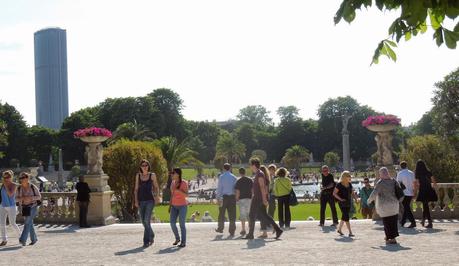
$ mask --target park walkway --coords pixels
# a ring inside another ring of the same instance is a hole
[[[321,228],[317,226],[317,222],[293,222],[295,229],[285,232],[281,240],[270,239],[249,241],[236,238],[228,240],[228,235],[219,235],[214,232],[215,223],[188,224],[188,247],[180,250],[171,247],[173,239],[169,224],[153,224],[157,236],[155,245],[147,249],[140,248],[143,230],[140,224],[122,224],[81,230],[74,226],[39,226],[39,242],[34,246],[20,247],[13,237],[6,247],[0,248],[0,265],[166,265],[227,265],[320,264],[397,265],[459,265],[459,221],[447,221],[435,223],[433,229],[402,229],[399,246],[385,246],[382,226],[371,221],[353,221],[352,225],[356,235],[355,239],[340,237],[329,227]],[[15,234],[9,229],[10,236]]]

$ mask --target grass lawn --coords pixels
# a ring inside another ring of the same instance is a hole
[[[307,218],[311,216],[317,221],[320,217],[320,204],[316,203],[300,203],[300,204],[291,208],[292,220],[307,220]],[[205,211],[209,211],[211,216],[216,221],[218,217],[218,206],[215,204],[197,204],[195,205],[189,205],[188,208],[187,219],[188,221],[192,213],[199,211],[202,217]],[[168,205],[161,205],[154,208],[155,217],[159,218],[163,222],[169,222]],[[326,217],[331,219],[331,212],[329,206],[327,206]],[[338,214],[338,218],[342,217],[338,206],[336,206]],[[277,209],[274,216],[275,220],[277,220]],[[361,219],[362,218],[360,214],[356,214],[357,218]],[[239,210],[237,210],[237,218],[239,215]],[[198,221],[201,219],[199,217]]]

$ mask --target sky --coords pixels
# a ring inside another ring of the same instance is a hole
[[[184,117],[191,120],[225,120],[235,118],[240,109],[248,105],[263,105],[270,111],[273,118],[278,121],[276,111],[279,106],[294,105],[298,107],[303,118],[316,118],[319,105],[330,98],[349,95],[378,111],[398,115],[405,126],[418,121],[426,111],[430,110],[434,84],[459,66],[459,51],[435,46],[431,31],[408,42],[402,41],[396,50],[398,58],[396,63],[383,58],[378,65],[370,65],[372,55],[379,41],[387,37],[387,31],[397,12],[380,12],[374,8],[358,12],[356,20],[350,25],[344,22],[334,26],[333,17],[340,4],[340,0],[315,1],[293,0],[194,0],[143,1],[85,0],[0,0],[0,101],[14,105],[23,115],[29,125],[35,124],[35,99],[33,33],[45,27],[59,27],[67,30],[68,78],[70,112],[96,105],[108,97],[143,96],[157,88],[170,88],[177,92],[185,102]]]

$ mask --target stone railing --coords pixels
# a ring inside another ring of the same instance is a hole
[[[459,219],[459,183],[438,183],[435,189],[437,193],[438,197],[438,201],[430,204],[432,219]],[[413,212],[415,218],[420,219],[422,218],[422,203],[416,201],[416,207]]]
[[[69,224],[78,223],[77,209],[76,198],[77,192],[41,192],[42,198],[42,205],[38,210],[38,214],[34,221],[35,223],[56,224]],[[17,218],[18,222],[23,222],[23,217],[19,214]]]

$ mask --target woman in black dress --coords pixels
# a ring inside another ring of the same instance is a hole
[[[436,183],[435,179],[431,172],[427,168],[425,162],[421,160],[418,160],[416,165],[415,174],[415,188],[417,191],[417,201],[422,202],[423,206],[423,218],[421,224],[427,228],[432,228],[432,220],[429,208],[429,202],[434,202],[438,200],[437,195],[433,187]],[[425,220],[429,221],[428,222],[427,226],[425,226]]]
[[[341,220],[339,224],[337,232],[342,236],[343,235],[342,230],[344,223],[348,229],[349,233],[349,237],[354,237],[351,228],[349,220],[350,220],[349,214],[350,212],[352,201],[352,196],[357,202],[357,198],[353,190],[351,182],[351,175],[349,171],[344,171],[341,175],[339,182],[334,189],[333,196],[338,200],[338,204],[340,208],[342,215]]]

